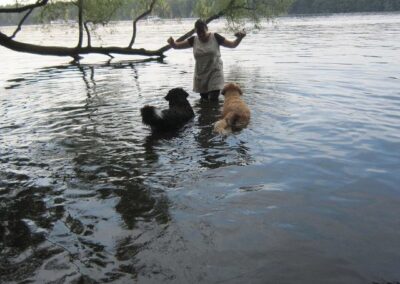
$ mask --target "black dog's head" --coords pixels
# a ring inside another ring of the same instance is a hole
[[[189,95],[186,91],[181,88],[175,88],[171,89],[165,97],[165,98],[170,104],[173,103],[186,102]]]

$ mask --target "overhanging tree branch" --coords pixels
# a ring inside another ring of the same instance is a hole
[[[88,24],[89,24],[89,21],[84,21],[84,26],[87,36],[87,46],[90,47],[91,47],[91,36]]]
[[[108,2],[109,0],[72,0],[65,3],[76,5],[78,9],[78,16],[79,38],[77,47],[48,46],[43,46],[16,41],[12,38],[21,30],[22,26],[26,19],[35,8],[48,4],[49,0],[38,0],[35,4],[12,8],[0,9],[0,13],[18,13],[24,11],[28,11],[19,24],[14,34],[10,37],[0,32],[0,45],[15,51],[23,52],[42,55],[65,56],[73,57],[75,61],[80,59],[80,55],[92,53],[102,54],[112,57],[112,54],[137,55],[151,57],[165,57],[164,53],[172,47],[165,45],[157,50],[137,49],[132,48],[136,38],[137,32],[137,23],[152,12],[158,0],[151,0],[147,10],[134,19],[132,37],[128,47],[91,47],[91,38],[88,23],[95,25],[108,23],[111,19],[113,14],[123,1],[119,0],[114,2]],[[228,24],[247,17],[256,21],[263,16],[269,17],[280,14],[285,11],[292,0],[256,0],[248,1],[228,0],[222,10],[217,11],[205,20],[206,24],[225,16]],[[195,30],[192,29],[178,38],[177,41],[185,40],[194,34]],[[83,33],[86,31],[88,39],[88,43],[86,47],[82,47],[83,41]],[[206,3],[213,8],[212,0]],[[50,11],[57,11],[57,9],[52,10],[53,6],[49,4]]]
[[[48,3],[48,0],[38,0],[35,4],[27,5],[19,7],[9,8],[0,8],[0,13],[19,13],[32,9],[39,7],[44,6]]]
[[[135,41],[136,37],[137,26],[137,22],[151,13],[157,0],[153,0],[150,5],[148,10],[143,13],[136,18],[133,22],[133,32],[131,40],[128,47],[131,49]]]
[[[17,29],[14,32],[10,38],[14,38],[16,35],[21,29],[22,25],[24,22],[32,12],[34,9],[35,8],[31,8],[25,15],[21,20],[18,25]]]
[[[229,12],[235,10],[243,9],[248,10],[254,10],[254,9],[247,7],[243,5],[237,6],[235,6],[236,2],[235,0],[231,0],[226,6],[224,9],[217,13],[207,18],[205,21],[208,25],[211,22],[224,16]],[[193,35],[195,31],[194,29],[193,29],[188,32],[177,39],[177,41],[181,41],[186,39]],[[159,52],[163,53],[170,49],[170,45],[166,45],[164,46],[158,50]]]
[[[207,24],[215,20],[224,16],[226,9],[206,19],[205,21]],[[183,35],[178,38],[177,37],[177,41],[182,41],[188,38],[194,34],[195,32],[195,30],[193,29]],[[170,49],[171,47],[170,45],[166,45],[164,46],[158,50],[159,52],[163,53]]]
[[[110,54],[138,55],[143,56],[147,56],[166,57],[160,51],[156,50],[137,49],[133,49],[117,47],[73,47],[73,48],[53,46],[43,46],[25,43],[13,40],[6,35],[0,32],[0,45],[15,51],[23,52],[41,55],[65,56],[69,56],[75,59],[79,57],[79,55],[86,54],[95,53],[110,56]]]
[[[79,30],[78,43],[77,45],[79,48],[82,47],[83,35],[83,0],[78,0],[78,20]]]

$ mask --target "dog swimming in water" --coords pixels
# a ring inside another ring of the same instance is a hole
[[[146,125],[150,126],[153,132],[166,132],[176,130],[180,128],[190,120],[194,117],[194,112],[190,104],[187,99],[189,95],[184,89],[180,88],[172,88],[164,98],[169,102],[169,108],[164,110],[160,111],[153,106],[145,105],[141,110],[142,122]]]
[[[250,120],[250,111],[246,103],[242,99],[241,97],[243,93],[239,85],[234,83],[227,83],[224,87],[221,93],[224,97],[224,102],[222,110],[222,118],[215,123],[214,128],[214,132],[225,135],[229,134],[233,131],[240,130],[244,128],[249,124]]]

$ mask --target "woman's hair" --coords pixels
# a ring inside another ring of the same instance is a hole
[[[208,30],[208,28],[206,22],[201,19],[198,19],[195,23],[195,30]]]

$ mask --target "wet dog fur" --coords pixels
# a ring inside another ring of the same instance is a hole
[[[224,87],[221,93],[224,97],[224,102],[222,110],[222,118],[214,124],[214,132],[221,134],[226,135],[234,131],[240,130],[244,128],[249,124],[250,118],[250,111],[248,107],[241,97],[243,93],[239,85],[234,83],[227,83]]]
[[[157,132],[165,132],[177,130],[185,124],[194,117],[194,112],[190,104],[187,99],[188,95],[186,91],[181,88],[174,88],[169,91],[165,98],[169,103],[169,109],[162,110],[161,112],[153,106],[145,105],[141,110],[142,122],[146,125],[151,127],[152,131]]]

